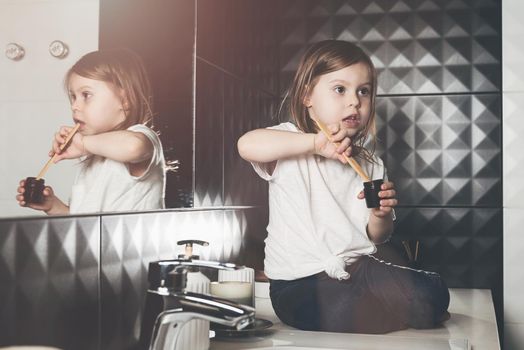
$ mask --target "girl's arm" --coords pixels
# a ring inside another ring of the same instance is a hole
[[[129,173],[133,176],[140,176],[146,171],[154,151],[154,147],[151,141],[143,133],[126,130],[113,131],[92,135],[83,135],[77,132],[73,137],[69,145],[64,151],[60,151],[60,147],[65,141],[68,134],[72,129],[71,127],[62,127],[56,135],[53,144],[53,149],[49,154],[57,153],[56,162],[66,159],[75,159],[83,156],[96,155],[123,163],[127,164],[129,168]]]
[[[377,244],[383,243],[388,240],[393,231],[394,227],[392,213],[394,207],[398,204],[398,200],[394,197],[396,196],[396,191],[392,182],[387,181],[382,184],[381,191],[379,192],[380,202],[380,207],[371,209],[370,218],[367,227],[367,234],[371,241]],[[359,199],[364,199],[364,195],[362,191],[358,196]]]
[[[49,153],[50,156],[57,152],[56,162],[65,159],[75,159],[82,156],[95,155],[114,160],[120,162],[129,164],[130,167],[146,168],[154,152],[154,147],[151,141],[143,133],[126,130],[113,131],[92,135],[82,135],[76,132],[69,145],[64,151],[60,151],[60,147],[64,142],[72,127],[62,127],[56,135],[53,144],[53,149]]]
[[[310,154],[317,154],[328,158],[339,159],[342,163],[346,162],[341,153],[350,154],[351,150],[349,137],[346,129],[341,129],[336,125],[329,125],[333,140],[341,143],[338,147],[329,142],[322,132],[316,134],[310,133],[300,133],[287,131],[267,129],[257,129],[246,133],[239,139],[237,145],[240,156],[244,159],[251,162],[268,163],[274,162],[281,159]]]
[[[383,243],[387,241],[393,231],[394,226],[391,213],[387,214],[389,215],[379,217],[371,215],[368,223],[367,230],[368,235],[371,241],[377,244]]]
[[[256,129],[245,134],[239,139],[237,145],[240,156],[244,159],[251,162],[269,163],[280,159],[307,154],[315,154],[315,149],[314,144],[315,134],[310,134],[268,129]]]
[[[152,142],[142,133],[125,130],[121,130],[92,135],[87,135],[82,138],[85,155],[93,154],[127,164],[130,175],[138,177],[144,174],[147,169],[154,151]]]
[[[57,197],[55,196],[54,198],[54,202],[52,206],[49,210],[45,211],[47,215],[66,215],[70,213],[70,208]]]
[[[93,135],[86,135],[82,137],[82,142],[84,150],[84,155],[89,155],[91,154],[100,156],[124,163],[137,164],[135,163],[149,162],[153,154],[153,146],[151,142],[143,133],[126,130],[119,130]]]

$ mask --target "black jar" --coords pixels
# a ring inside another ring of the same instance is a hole
[[[44,197],[43,193],[45,186],[45,179],[38,179],[34,177],[28,177],[25,181],[24,190],[23,197],[24,195],[24,200],[26,204],[33,203],[39,204],[44,202]]]
[[[381,191],[381,187],[383,183],[383,179],[378,179],[368,182],[364,182],[364,192],[366,204],[368,208],[380,208],[380,201],[379,192]]]

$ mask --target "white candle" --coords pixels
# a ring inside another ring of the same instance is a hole
[[[253,293],[253,285],[249,282],[226,281],[224,282],[211,282],[210,287],[210,294],[222,298],[227,299],[240,304],[253,306]]]

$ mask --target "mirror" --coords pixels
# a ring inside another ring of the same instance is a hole
[[[26,47],[27,55],[21,61],[1,60],[2,76],[7,77],[1,91],[2,117],[15,116],[18,122],[3,123],[9,127],[2,131],[5,149],[18,150],[3,153],[5,168],[0,168],[7,181],[2,181],[0,217],[45,215],[28,208],[20,208],[14,198],[18,181],[28,176],[35,176],[48,159],[47,155],[52,136],[60,125],[71,125],[71,110],[62,83],[65,72],[84,54],[98,48],[129,47],[142,57],[152,83],[155,115],[154,126],[160,135],[166,160],[178,163],[178,169],[167,173],[166,208],[236,205],[253,205],[264,200],[264,184],[256,180],[248,164],[241,160],[236,151],[236,139],[247,130],[267,124],[279,100],[275,26],[267,25],[277,17],[278,6],[268,6],[259,1],[191,1],[183,0],[151,2],[147,1],[101,0],[97,2],[61,2],[57,5],[1,2],[1,12],[11,30],[2,32],[2,42],[27,32],[32,33],[20,39]],[[46,174],[46,184],[50,185],[61,199],[67,202],[76,171],[72,161],[65,161],[52,166]],[[52,57],[40,36],[36,37],[34,33],[40,33],[51,42],[59,39],[69,45],[69,55],[63,59]],[[37,12],[57,19],[54,25],[31,20],[31,15]],[[30,32],[19,23],[31,23]],[[85,28],[71,32],[70,27]],[[260,31],[263,26],[269,30]]]
[[[463,3],[447,7],[430,1],[413,10],[396,2],[378,5],[365,2],[253,0],[134,0],[113,0],[37,2],[0,1],[0,44],[19,40],[27,53],[22,60],[12,61],[4,57],[0,61],[0,114],[6,127],[0,130],[2,153],[0,164],[0,216],[35,215],[31,210],[9,211],[16,203],[13,199],[17,181],[36,173],[46,161],[49,138],[59,125],[70,122],[70,110],[60,84],[66,69],[84,53],[95,49],[122,46],[130,47],[144,58],[154,89],[156,121],[167,159],[180,162],[178,171],[169,173],[166,191],[166,207],[255,206],[266,203],[265,184],[257,179],[249,164],[241,160],[236,151],[236,141],[245,131],[275,123],[281,99],[304,47],[311,42],[333,37],[358,42],[372,55],[379,72],[379,97],[377,101],[377,128],[383,149],[378,152],[387,164],[390,177],[396,180],[403,206],[499,206],[501,189],[500,98],[500,15],[500,4],[482,1],[477,7]],[[63,185],[66,199],[74,174],[65,163],[50,170],[46,182]],[[69,44],[70,54],[62,61],[49,55],[47,46],[56,39]],[[55,18],[52,26],[30,17]],[[452,133],[455,123],[461,124],[461,135]],[[474,140],[482,147],[475,149],[469,130],[475,130]],[[427,116],[424,111],[433,111],[434,115]]]
[[[179,167],[176,172],[168,173],[166,207],[253,205],[264,203],[265,184],[259,181],[248,163],[240,159],[236,147],[236,141],[245,131],[269,124],[280,100],[277,24],[281,8],[278,1],[242,0],[182,0],[155,2],[153,6],[147,1],[101,0],[100,43],[101,48],[123,45],[130,47],[142,56],[150,73],[153,84],[158,125],[167,160],[178,160]]]

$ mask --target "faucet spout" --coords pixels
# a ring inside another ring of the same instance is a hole
[[[202,294],[187,292],[161,292],[149,290],[148,292],[163,295],[164,303],[164,311],[159,314],[156,320],[149,349],[152,350],[170,350],[177,349],[177,340],[180,331],[185,324],[192,319],[196,318],[210,321],[238,329],[241,329],[254,322],[255,314],[255,309],[249,306],[237,304],[227,300]]]

